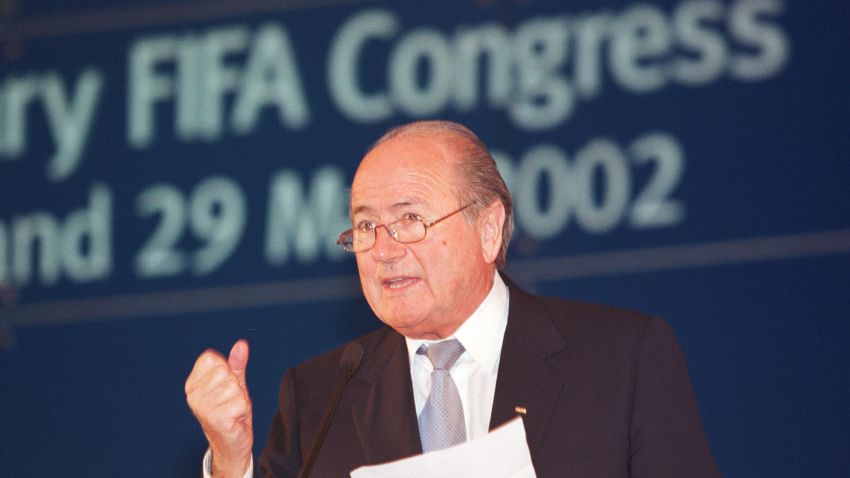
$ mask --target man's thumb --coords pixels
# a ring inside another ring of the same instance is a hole
[[[249,357],[249,347],[247,341],[243,339],[239,339],[233,346],[228,357],[228,364],[231,370],[236,374],[243,386],[246,385],[246,370]]]

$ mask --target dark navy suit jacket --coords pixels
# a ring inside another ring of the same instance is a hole
[[[510,296],[508,322],[503,343],[490,425],[491,429],[516,416],[517,405],[527,409],[523,419],[532,458],[538,477],[648,477],[714,477],[719,475],[705,439],[683,355],[669,326],[661,319],[618,308],[530,295],[506,279]],[[365,351],[360,367],[347,386],[311,475],[315,477],[347,477],[350,471],[362,465],[381,463],[421,453],[406,345],[403,336],[386,327],[357,339]],[[287,372],[280,388],[279,407],[259,463],[264,477],[296,477],[313,443],[339,374],[342,347],[308,361]]]

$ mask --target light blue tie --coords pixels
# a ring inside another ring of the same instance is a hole
[[[442,449],[462,443],[466,441],[466,432],[463,408],[457,388],[450,374],[450,369],[464,351],[463,346],[455,339],[439,342],[426,347],[424,344],[417,350],[417,354],[426,355],[433,365],[433,371],[431,377],[431,390],[425,405],[419,417],[419,428],[423,452],[427,452]]]

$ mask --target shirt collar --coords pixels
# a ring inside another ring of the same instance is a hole
[[[465,320],[452,336],[444,339],[456,338],[462,345],[471,358],[489,373],[496,374],[502,341],[507,322],[508,302],[508,290],[500,276],[496,271],[491,290],[471,316]],[[432,340],[414,339],[405,337],[409,358],[409,363],[413,364],[416,352],[421,345],[439,342]]]

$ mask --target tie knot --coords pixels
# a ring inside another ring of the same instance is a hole
[[[453,339],[435,343],[427,347],[423,344],[419,349],[417,353],[427,356],[431,362],[435,370],[449,370],[465,350],[457,339]]]

